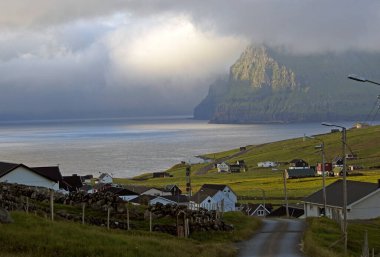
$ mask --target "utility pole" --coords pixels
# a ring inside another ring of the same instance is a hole
[[[321,125],[340,128],[342,129],[342,145],[343,165],[342,171],[343,173],[343,203],[342,209],[343,215],[343,226],[342,230],[344,241],[344,255],[347,256],[347,249],[348,235],[347,226],[348,228],[347,219],[347,179],[346,158],[346,148],[347,142],[346,144],[347,139],[346,136],[347,132],[346,131],[346,127],[328,123],[322,123]]]
[[[286,179],[286,170],[284,170],[283,175],[284,191],[285,201],[286,211],[286,215],[288,219],[289,217],[289,213],[288,198],[287,194]]]
[[[343,216],[344,222],[343,226],[344,240],[344,253],[346,257],[347,255],[347,243],[348,239],[347,224],[347,181],[346,176],[347,178],[346,165],[346,128],[342,126],[342,142],[343,162]]]

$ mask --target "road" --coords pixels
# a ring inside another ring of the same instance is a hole
[[[264,219],[262,228],[260,230],[254,237],[249,240],[244,242],[239,245],[239,257],[303,257],[306,256],[300,251],[302,235],[305,225],[303,220],[299,220],[293,219],[289,220],[285,219]]]

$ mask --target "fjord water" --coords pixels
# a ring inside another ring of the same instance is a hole
[[[74,173],[83,175],[92,174],[96,176],[101,172],[108,172],[117,177],[130,177],[146,172],[162,171],[181,161],[194,162],[194,156],[202,154],[227,150],[252,144],[257,144],[310,135],[328,132],[330,129],[317,123],[289,124],[228,125],[220,124],[209,124],[205,121],[194,120],[183,117],[162,117],[158,118],[122,119],[90,120],[66,120],[44,121],[0,123],[0,161],[23,163],[29,166],[59,165],[62,173],[66,175]],[[348,127],[354,123],[338,123]]]

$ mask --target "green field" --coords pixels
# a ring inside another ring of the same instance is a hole
[[[182,239],[162,233],[153,233],[138,231],[107,230],[106,228],[86,225],[65,221],[51,221],[41,217],[20,212],[11,212],[12,216],[15,222],[10,224],[0,224],[0,257],[25,257],[66,256],[75,257],[96,256],[109,257],[125,256],[136,257],[179,256],[190,257],[195,256],[214,257],[218,256],[229,257],[236,256],[236,250],[232,242],[245,239],[253,233],[260,224],[259,220],[249,217],[237,212],[225,215],[224,220],[229,223],[234,224],[235,230],[231,232],[198,233],[189,239]]]
[[[281,165],[276,171],[269,168],[258,168],[257,163],[263,161],[287,162],[297,158],[303,159],[311,165],[321,162],[321,155],[313,148],[320,142],[310,139],[304,140],[303,137],[293,139],[247,147],[248,151],[242,155],[228,160],[231,163],[244,159],[248,167],[248,171],[243,173],[227,174],[218,174],[215,169],[210,170],[207,174],[197,175],[197,171],[207,164],[202,164],[192,165],[192,174],[191,178],[193,191],[197,191],[202,184],[207,183],[229,184],[239,196],[241,202],[261,199],[263,189],[271,202],[276,203],[281,203],[280,199],[284,196],[283,185],[283,170],[287,168],[287,165]],[[358,159],[348,161],[348,165],[355,165],[362,166],[363,169],[356,171],[361,176],[351,176],[347,179],[370,182],[376,182],[380,177],[380,126],[372,126],[372,127],[361,129],[351,129],[347,131],[347,153],[351,151],[358,155]],[[176,184],[180,186],[182,190],[185,190],[185,165],[181,164],[177,164],[167,171],[174,177],[166,178],[152,178],[152,174],[145,174],[133,179],[116,179],[115,182],[123,184],[136,184],[160,187],[169,184]],[[315,178],[291,179],[287,180],[288,197],[295,203],[305,196],[321,188],[322,186],[322,177],[313,177]],[[341,141],[341,133],[328,133],[316,137],[325,141],[326,161],[331,161],[335,157],[341,155],[342,144]],[[204,157],[220,159],[237,153],[240,149],[235,149],[224,152],[207,154]],[[327,184],[332,183],[340,178],[333,177],[326,180]]]

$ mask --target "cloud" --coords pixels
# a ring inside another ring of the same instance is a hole
[[[0,98],[0,117],[6,117],[103,116],[114,115],[118,116],[138,114],[142,115],[191,113],[192,109],[205,95],[211,82],[217,77],[228,73],[228,69],[249,42],[264,43],[273,46],[279,46],[292,52],[305,54],[317,52],[355,50],[380,51],[380,35],[376,32],[380,24],[380,2],[373,0],[358,1],[354,0],[239,0],[235,1],[219,0],[200,1],[138,0],[118,0],[110,1],[96,0],[66,1],[50,0],[20,1],[0,1],[0,87],[2,91]]]

